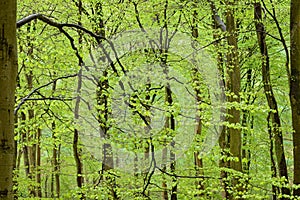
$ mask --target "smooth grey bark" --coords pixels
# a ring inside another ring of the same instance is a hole
[[[4,200],[13,199],[13,171],[15,151],[14,132],[14,114],[15,92],[16,85],[17,65],[17,55],[16,32],[16,1],[14,0],[6,1],[8,0],[0,0],[0,117],[0,166],[0,199]]]

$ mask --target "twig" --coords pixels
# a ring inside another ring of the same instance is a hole
[[[35,93],[39,90],[50,85],[54,83],[58,80],[65,79],[77,76],[77,74],[71,74],[73,75],[69,75],[57,78],[53,80],[52,81],[38,87],[34,89],[25,97],[21,99],[21,101],[15,109],[14,112],[14,114],[18,114],[17,113],[20,108],[25,102],[26,101]]]

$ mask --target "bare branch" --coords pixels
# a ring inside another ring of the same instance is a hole
[[[38,19],[46,23],[51,26],[55,27],[61,30],[62,28],[66,27],[75,28],[80,30],[97,39],[98,40],[104,39],[105,40],[107,39],[101,35],[98,35],[87,29],[77,24],[61,23],[56,22],[42,14],[36,13],[38,14],[33,14],[26,17],[22,19],[17,22],[17,28],[21,28],[24,25],[32,21],[33,20]]]
[[[14,111],[14,114],[18,114],[17,113],[20,108],[25,102],[26,101],[35,93],[39,91],[41,89],[50,85],[54,83],[58,80],[69,78],[77,76],[77,74],[71,74],[73,75],[69,75],[57,78],[46,84],[40,86],[31,91],[26,97],[22,98],[20,103],[17,106]]]

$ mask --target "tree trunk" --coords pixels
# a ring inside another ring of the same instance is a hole
[[[56,124],[54,120],[52,123],[52,134],[53,144],[52,161],[53,172],[52,177],[51,189],[52,197],[57,198],[61,197],[60,196],[60,185],[59,166],[59,159],[58,157],[59,151],[58,141],[56,133]],[[54,82],[53,86],[52,91],[55,91],[56,87],[56,82]],[[55,188],[54,186],[55,184]]]
[[[29,176],[28,176],[31,181],[29,188],[30,196],[35,197],[36,195],[35,186],[33,185],[35,181],[36,165],[36,143],[34,142],[36,138],[36,131],[31,128],[33,127],[27,126],[27,133],[26,131],[27,137],[27,142],[31,145],[26,145],[28,151],[29,163]],[[28,89],[31,90],[32,90],[33,86],[33,73],[31,69],[30,69],[28,73],[26,73],[27,85]],[[34,105],[34,103],[33,101],[30,105],[31,108],[28,111],[28,121],[33,121],[34,119],[34,110],[32,109]],[[32,47],[27,51],[29,51],[27,54],[27,55],[30,59],[32,55]],[[29,45],[31,45],[30,42]]]
[[[228,77],[226,83],[228,92],[231,94],[228,97],[228,103],[240,103],[240,70],[238,56],[237,33],[235,21],[235,14],[234,10],[236,5],[236,1],[227,1],[226,22],[228,35],[227,40],[228,44],[227,63],[227,73]],[[238,127],[231,127],[233,126],[227,128],[230,139],[229,138],[230,150],[230,155],[235,159],[230,161],[230,168],[238,172],[242,172],[241,153],[241,146],[242,142],[241,133],[241,129]],[[229,124],[238,126],[240,123],[240,113],[239,109],[235,106],[231,106],[228,110],[228,120]],[[238,178],[233,175],[232,182],[232,186],[234,190],[241,191],[242,189],[239,183]]]
[[[39,128],[38,127],[37,133],[37,137],[36,154],[36,177],[37,189],[36,193],[37,197],[42,197],[41,178],[41,138],[42,130]]]
[[[108,121],[111,116],[111,112],[110,107],[108,90],[109,88],[108,74],[108,70],[104,70],[101,75],[104,79],[100,80],[99,77],[94,77],[96,78],[97,86],[96,93],[97,97],[97,105],[100,107],[97,110],[98,116],[97,114],[97,119],[99,123],[100,131],[100,137],[105,140],[107,140],[110,138]],[[102,155],[103,161],[102,159],[101,180],[104,176],[106,179],[104,180],[108,183],[109,187],[110,194],[113,199],[119,199],[116,190],[116,182],[115,178],[108,174],[110,170],[114,169],[114,157],[112,145],[106,141],[102,146]],[[95,12],[96,14],[93,20],[95,24],[93,28],[95,32],[99,35],[105,36],[105,30],[103,16],[103,9],[102,2],[97,2],[95,8],[96,6]],[[102,60],[104,62],[107,60],[103,57]],[[98,41],[101,43],[103,41]],[[100,45],[102,44],[95,44]]]
[[[16,85],[17,65],[17,55],[16,32],[16,1],[12,0],[8,1],[4,0],[0,0],[0,114],[1,118],[0,129],[0,190],[0,199],[5,200],[9,200],[13,199],[13,190],[12,186],[14,154],[15,150],[14,133],[14,114],[15,92]]]
[[[79,145],[79,131],[76,127],[74,130],[73,141],[73,153],[76,165],[76,178],[77,186],[80,190],[82,189],[84,181],[83,172],[83,164],[81,160],[81,149]],[[79,109],[81,100],[80,93],[81,95],[82,83],[82,74],[83,64],[80,60],[79,63],[80,69],[78,73],[78,77],[76,93],[77,93],[75,106],[74,115],[75,120],[78,121],[79,117]],[[78,2],[79,20],[78,18],[79,23],[77,24],[81,25],[82,5],[82,1],[80,0]],[[79,30],[78,33],[79,37],[78,42],[80,46],[82,43],[82,34]],[[80,192],[81,196],[80,199],[85,199],[85,194],[81,191]]]
[[[176,155],[174,151],[175,143],[176,142],[172,139],[171,143],[170,156],[170,170],[173,175],[177,175],[175,174],[176,164]],[[173,176],[172,179],[171,198],[171,200],[177,200],[177,180],[176,176]],[[169,84],[165,87],[166,93],[166,99],[168,106],[172,106],[173,104],[172,90],[171,89]],[[175,131],[175,119],[173,114],[171,114],[170,117],[168,117],[165,119],[169,121],[169,125],[168,129],[172,130],[170,131]]]
[[[83,175],[83,165],[81,159],[79,143],[79,131],[76,127],[74,130],[73,141],[73,153],[76,165],[76,178],[77,186],[81,189],[83,185],[84,180]],[[79,118],[79,113],[80,97],[79,95],[81,90],[82,78],[82,65],[78,73],[78,79],[77,92],[78,96],[76,97],[76,101],[74,114],[75,116],[75,120],[78,120]],[[84,199],[84,195],[81,191],[81,199]]]
[[[300,0],[291,0],[291,6],[290,27],[291,49],[290,53],[291,61],[291,71],[290,98],[292,113],[292,122],[294,131],[293,134],[293,144],[294,166],[294,184],[298,186],[298,188],[294,190],[294,195],[300,198],[300,187],[299,189],[300,183],[300,58]]]
[[[275,138],[269,142],[275,143],[275,153],[277,160],[278,169],[280,178],[285,178],[285,183],[288,184],[288,175],[284,149],[280,118],[277,103],[273,91],[270,78],[270,66],[269,59],[268,50],[265,38],[266,37],[265,28],[262,22],[261,23],[262,17],[262,9],[260,3],[254,3],[254,16],[259,47],[260,47],[260,52],[262,56],[262,76],[265,94],[267,99],[268,105],[271,110],[269,113],[271,123],[269,123],[269,128],[271,132],[271,138]],[[289,189],[285,187],[282,187],[282,195],[290,195]],[[287,199],[283,197],[282,199]]]
[[[228,150],[230,146],[229,145],[229,136],[227,131],[227,127],[225,125],[221,125],[220,128],[220,134],[218,142],[221,150],[221,157],[222,157],[219,162],[219,168],[221,168],[221,171],[220,176],[221,180],[220,181],[223,188],[222,195],[223,199],[229,199],[229,192],[228,188],[229,184],[228,179],[228,172],[223,169],[228,168],[229,168],[229,161],[224,158],[228,158],[229,156]],[[218,69],[219,73],[221,76],[220,84],[219,84],[221,89],[225,87],[225,83],[224,62],[223,53],[219,50],[221,46],[220,41],[216,41],[218,42],[215,42],[215,47],[216,51],[218,51],[217,57]],[[220,17],[217,11],[217,9],[213,1],[209,0],[207,0],[210,5],[212,13],[213,25],[213,27],[216,31],[219,27],[224,34],[227,31],[226,26],[224,22]],[[220,34],[218,32],[213,35],[214,39],[218,39],[220,38]],[[225,108],[222,108],[222,113],[226,113]],[[226,99],[225,95],[223,95],[222,99]],[[224,120],[228,121],[228,117]]]
[[[196,113],[196,119],[195,134],[199,139],[202,133],[202,126],[201,111],[200,106],[202,101],[201,96],[201,92],[200,85],[201,87],[200,78],[201,76],[197,68],[193,68],[193,81],[195,84],[194,91],[196,98],[196,104],[197,108]],[[203,166],[203,160],[200,156],[200,152],[195,150],[194,155],[194,162],[196,174],[196,176],[204,175]],[[198,19],[198,11],[194,10],[192,16],[193,16],[192,23],[192,37],[196,39],[197,39],[199,34],[198,31],[197,23]],[[199,189],[199,193],[196,194],[196,196],[201,196],[199,195],[203,193],[204,188],[203,181],[203,179],[200,179],[196,181],[196,187],[198,191]],[[193,5],[194,9],[197,9],[197,5],[195,1]],[[193,48],[195,48],[194,45]]]
[[[168,200],[167,181],[166,183],[166,181],[165,174],[162,174],[162,200]],[[167,151],[168,151],[167,147],[163,147],[162,154],[162,170],[165,171],[167,170],[165,162],[167,161]],[[166,129],[169,125],[168,126],[167,119],[164,126]]]

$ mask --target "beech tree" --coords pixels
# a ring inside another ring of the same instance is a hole
[[[15,153],[14,130],[14,115],[15,91],[16,87],[17,65],[17,52],[16,29],[16,1],[13,0],[9,1],[1,0],[0,3],[0,117],[1,115],[0,124],[0,161],[0,199],[7,200],[13,199],[13,178],[12,180]]]
[[[294,193],[295,196],[300,196],[300,190],[299,186],[300,182],[300,116],[299,112],[300,108],[300,59],[299,61],[300,55],[300,2],[296,0],[291,0],[291,5],[290,12],[291,10],[290,22],[290,26],[291,48],[291,70],[290,99],[292,111],[292,122],[294,131],[293,134],[293,143],[294,165],[294,182],[295,186]]]
[[[295,0],[249,1],[185,1],[93,0],[76,0],[63,2],[25,0],[18,2],[20,8],[17,14],[15,1],[1,1],[0,8],[0,199],[25,198],[102,199],[291,199],[299,198],[300,170],[299,166],[300,132],[300,91],[299,45],[300,4]],[[218,95],[224,100],[215,104],[217,90],[210,86],[213,72],[217,78],[216,84],[224,93]],[[225,116],[215,120],[220,109]],[[17,69],[17,52],[20,65]],[[20,20],[16,23],[16,13]],[[293,185],[289,180],[293,178]]]

